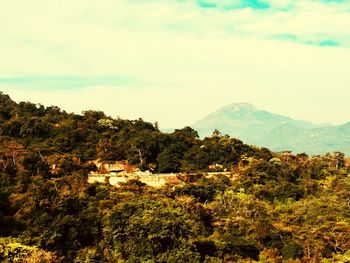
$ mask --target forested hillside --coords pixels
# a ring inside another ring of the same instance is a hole
[[[57,107],[46,107],[27,102],[15,103],[7,95],[0,93],[0,261],[7,262],[234,262],[350,262],[350,182],[348,160],[340,153],[333,153],[322,156],[309,156],[305,154],[275,153],[268,150],[247,145],[239,140],[222,135],[216,131],[211,136],[201,140],[196,131],[187,126],[168,135],[159,131],[158,125],[139,120],[114,119],[99,111],[85,111],[82,115],[67,113]],[[87,174],[97,168],[88,161],[97,159],[111,161],[125,160],[141,169],[156,172],[181,172],[176,182],[170,182],[162,188],[152,188],[136,180],[131,180],[117,187],[106,184],[87,184]],[[213,169],[232,172],[230,176],[206,174]]]

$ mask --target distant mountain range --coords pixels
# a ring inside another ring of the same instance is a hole
[[[350,155],[350,122],[343,125],[335,126],[328,124],[316,124],[309,122],[300,120],[296,120],[289,117],[268,112],[269,111],[259,110],[252,105],[247,103],[236,103],[224,107],[210,114],[192,125],[198,132],[201,137],[210,136],[215,129],[219,130],[223,134],[228,134],[232,137],[238,138],[249,144],[266,147],[276,151],[290,150],[296,153],[304,152],[310,154],[322,154],[334,151],[340,151]]]

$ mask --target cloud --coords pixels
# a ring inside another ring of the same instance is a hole
[[[49,105],[54,104],[66,109],[78,112],[91,108],[102,109],[111,115],[132,118],[142,117],[154,121],[158,120],[163,127],[188,125],[209,112],[223,105],[237,101],[248,101],[259,107],[300,118],[323,122],[342,122],[350,119],[345,98],[349,97],[348,65],[350,60],[350,6],[348,2],[300,1],[283,0],[277,1],[245,1],[241,0],[223,1],[180,1],[152,0],[148,1],[82,0],[37,0],[27,1],[13,0],[4,2],[0,11],[0,88],[18,100],[31,100]],[[324,105],[333,105],[326,109]]]
[[[198,5],[203,8],[220,8],[224,10],[238,9],[250,7],[249,8],[260,10],[269,8],[270,6],[267,2],[258,0],[214,0],[210,1],[202,0],[197,0]]]
[[[328,39],[328,37],[326,36],[311,36],[313,37],[307,36],[299,36],[291,34],[278,34],[270,36],[273,38],[279,40],[283,40],[300,44],[308,45],[312,45],[320,47],[336,47],[341,46],[341,42],[337,40]]]
[[[79,89],[95,85],[108,86],[112,86],[129,85],[135,81],[130,78],[110,76],[112,77],[91,77],[69,76],[26,76],[24,77],[18,77],[0,78],[0,85],[5,85],[9,87],[22,87],[28,89],[45,89],[50,90]]]

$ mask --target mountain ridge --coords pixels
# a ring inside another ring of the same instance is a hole
[[[347,154],[350,154],[350,122],[339,125],[334,125],[326,123],[319,124],[297,119],[263,110],[258,109],[253,105],[249,103],[232,103],[221,108],[207,115],[193,124],[192,127],[197,130],[201,137],[210,136],[213,130],[216,129],[225,134],[241,139],[246,143],[269,148],[276,151],[289,150],[296,152],[303,152],[311,154],[322,154],[333,151],[342,151]]]

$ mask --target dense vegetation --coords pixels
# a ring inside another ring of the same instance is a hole
[[[26,102],[15,103],[8,96],[0,93],[0,261],[9,262],[350,262],[350,187],[349,166],[346,158],[340,153],[317,156],[282,154],[273,153],[266,149],[249,146],[239,140],[224,136],[216,131],[211,136],[201,140],[193,129],[186,127],[169,134],[161,133],[156,125],[140,120],[133,121],[109,118],[103,112],[87,111],[81,115],[69,114],[56,107],[45,107]],[[184,172],[177,179],[160,188],[149,187],[134,179],[118,187],[102,184],[87,184],[87,173],[95,168],[87,161],[97,159],[106,160],[126,160],[142,169],[157,172]],[[209,166],[219,170],[231,170],[231,176],[217,175],[208,176]],[[58,168],[51,170],[53,164]]]

